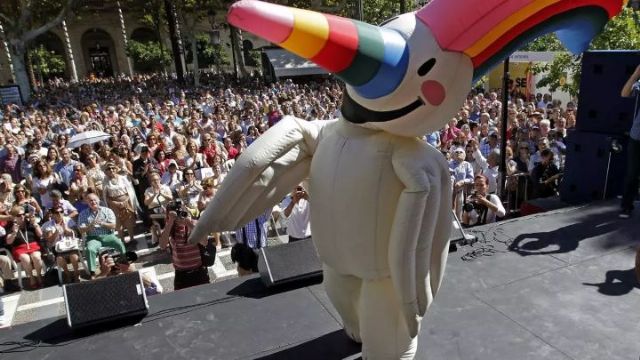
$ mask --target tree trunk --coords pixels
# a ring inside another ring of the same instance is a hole
[[[17,84],[20,88],[20,91],[24,102],[28,102],[30,100],[31,92],[31,87],[29,79],[28,71],[25,63],[26,53],[26,47],[24,43],[20,42],[10,46],[12,60]]]
[[[193,56],[193,61],[192,66],[193,64],[194,80],[194,86],[197,87],[200,85],[200,81],[199,64],[197,46],[197,40],[195,34],[192,35],[195,35],[191,37],[191,48]]]
[[[248,77],[249,73],[245,66],[245,63],[243,59],[243,54],[241,50],[242,45],[239,38],[238,30],[234,27],[230,34],[234,38],[233,41],[236,45],[233,50],[235,52],[237,63],[238,68],[240,73],[240,77]]]

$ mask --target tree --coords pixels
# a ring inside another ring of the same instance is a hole
[[[164,0],[149,0],[145,1],[135,0],[121,0],[120,2],[123,8],[130,12],[140,14],[140,23],[154,30],[157,39],[163,39],[163,35],[162,30],[166,24],[166,21],[164,15]],[[170,57],[163,41],[159,40],[158,44],[160,52],[165,56]],[[170,65],[170,61],[167,63],[163,63],[163,69]]]
[[[39,77],[40,83],[41,83],[53,76],[61,76],[65,72],[66,64],[63,56],[59,55],[52,51],[47,50],[43,44],[37,47],[30,50],[29,52],[35,71]]]
[[[180,26],[180,31],[185,44],[189,42],[192,54],[196,54],[196,56],[192,55],[194,76],[194,85],[199,87],[199,80],[200,76],[199,71],[200,66],[198,53],[198,38],[199,32],[197,28],[198,24],[202,22],[207,16],[209,10],[222,7],[220,1],[216,0],[183,0],[176,3],[178,19]]]
[[[34,39],[60,24],[71,11],[76,9],[80,0],[0,0],[0,18],[2,22],[7,40],[17,82],[24,100],[29,101],[31,94],[31,89],[25,61],[29,45]]]
[[[220,66],[226,66],[230,64],[228,55],[224,51],[220,44],[213,44],[209,35],[204,33],[200,33],[196,35],[197,45],[197,60],[200,67],[218,66],[218,71]],[[186,63],[191,63],[194,61],[193,56],[193,50],[189,47],[185,52]]]
[[[607,23],[603,32],[592,41],[590,50],[611,50],[618,49],[635,50],[640,48],[640,30],[638,24],[638,13],[632,7],[627,7],[617,16]],[[551,93],[559,89],[574,96],[578,95],[580,84],[582,56],[573,56],[569,53],[563,52],[556,57],[551,63],[535,65],[533,69],[534,73],[548,73],[535,85],[539,87],[548,86]],[[524,50],[535,51],[556,51],[561,50],[560,43],[554,35],[548,35],[540,38],[527,46]]]
[[[126,54],[131,58],[134,63],[134,66],[137,71],[146,72],[155,72],[163,69],[171,63],[171,56],[165,51],[163,51],[161,43],[156,41],[141,42],[129,39],[126,50]]]

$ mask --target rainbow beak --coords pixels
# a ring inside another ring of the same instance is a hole
[[[396,31],[341,17],[253,0],[242,0],[231,5],[228,20],[232,25],[252,33],[313,62],[331,72],[353,87],[358,94],[369,99],[382,97],[394,91],[400,84],[406,73],[409,60],[409,49],[405,39]]]

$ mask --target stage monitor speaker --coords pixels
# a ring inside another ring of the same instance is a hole
[[[108,277],[92,281],[63,285],[63,292],[67,316],[67,323],[72,329],[76,329],[107,322],[146,315],[148,311],[148,304],[140,272],[133,272]]]
[[[561,200],[570,203],[580,203],[614,197],[622,193],[624,180],[627,156],[626,150],[627,142],[625,136],[611,136],[604,134],[576,131],[570,131],[567,140],[567,144],[565,166],[562,180],[560,186],[560,194]]]
[[[270,247],[261,248],[260,252],[258,267],[263,281],[267,287],[315,277],[322,275],[322,266],[313,242],[308,239]]]
[[[635,98],[624,98],[620,96],[621,90],[627,80],[640,63],[640,51],[592,51],[584,53],[582,60],[582,68],[576,128],[581,131],[615,135],[622,135],[629,131],[633,118],[635,103]]]

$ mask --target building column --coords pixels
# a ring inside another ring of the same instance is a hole
[[[11,77],[14,83],[16,83],[16,78],[13,66],[10,49],[5,34],[2,23],[0,21],[0,40],[2,41],[8,60],[8,62],[10,70]]]
[[[71,67],[72,82],[78,82],[78,75],[75,60],[71,43],[70,37],[66,23],[66,20],[63,20],[62,23],[63,32],[64,34],[67,53]]]
[[[120,1],[117,1],[117,5],[119,16],[121,28],[125,49],[124,49],[126,57],[127,57],[127,63],[130,77],[134,75],[134,73],[131,59],[127,54],[126,50],[128,43],[127,33],[126,30],[125,21],[120,3]]]

